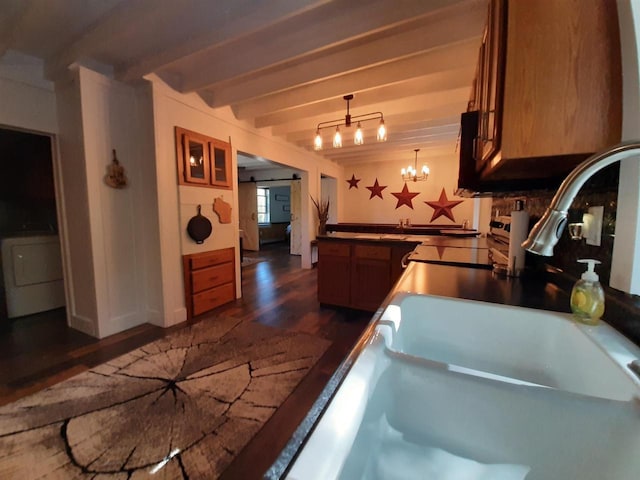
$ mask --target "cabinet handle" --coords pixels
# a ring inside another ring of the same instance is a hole
[[[410,251],[412,252],[408,252],[402,257],[401,261],[401,265],[402,269],[406,269],[408,265],[408,257],[414,252]]]

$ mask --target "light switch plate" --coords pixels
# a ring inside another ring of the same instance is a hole
[[[588,212],[591,217],[590,221],[591,220],[586,238],[586,242],[588,245],[599,246],[601,245],[601,236],[603,220],[603,216],[604,206],[596,206],[594,207],[589,207]]]

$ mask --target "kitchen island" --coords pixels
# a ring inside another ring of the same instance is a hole
[[[408,258],[414,257],[413,260],[451,265],[462,264],[487,268],[492,268],[486,239],[467,236],[449,235],[432,235],[336,232],[318,237],[318,300],[324,304],[359,309],[373,312],[379,307],[394,284],[400,277]]]
[[[557,272],[543,272],[518,278],[497,277],[490,270],[412,262],[375,314],[371,322],[349,355],[335,373],[277,460],[266,474],[265,478],[282,478],[325,409],[371,337],[375,324],[380,318],[386,305],[395,295],[408,293],[474,300],[568,313],[570,280]],[[638,309],[613,295],[609,301],[608,317],[615,323],[620,324],[620,320],[631,311],[637,317]],[[633,330],[628,329],[625,333],[638,344],[638,338]],[[618,329],[624,331],[625,325],[623,321]]]

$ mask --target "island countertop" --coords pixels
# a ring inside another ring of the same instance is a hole
[[[457,235],[459,234],[443,235],[425,235],[397,232],[399,233],[368,233],[346,232],[331,232],[326,234],[317,236],[317,240],[327,240],[331,241],[340,240],[344,240],[383,243],[412,243],[416,244],[454,246],[473,248],[488,248],[486,238],[479,238],[479,231],[472,234]]]

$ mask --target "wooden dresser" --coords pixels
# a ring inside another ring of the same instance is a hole
[[[235,299],[235,248],[229,248],[187,255],[183,255],[183,261],[185,292],[185,299],[188,319],[206,312]]]

